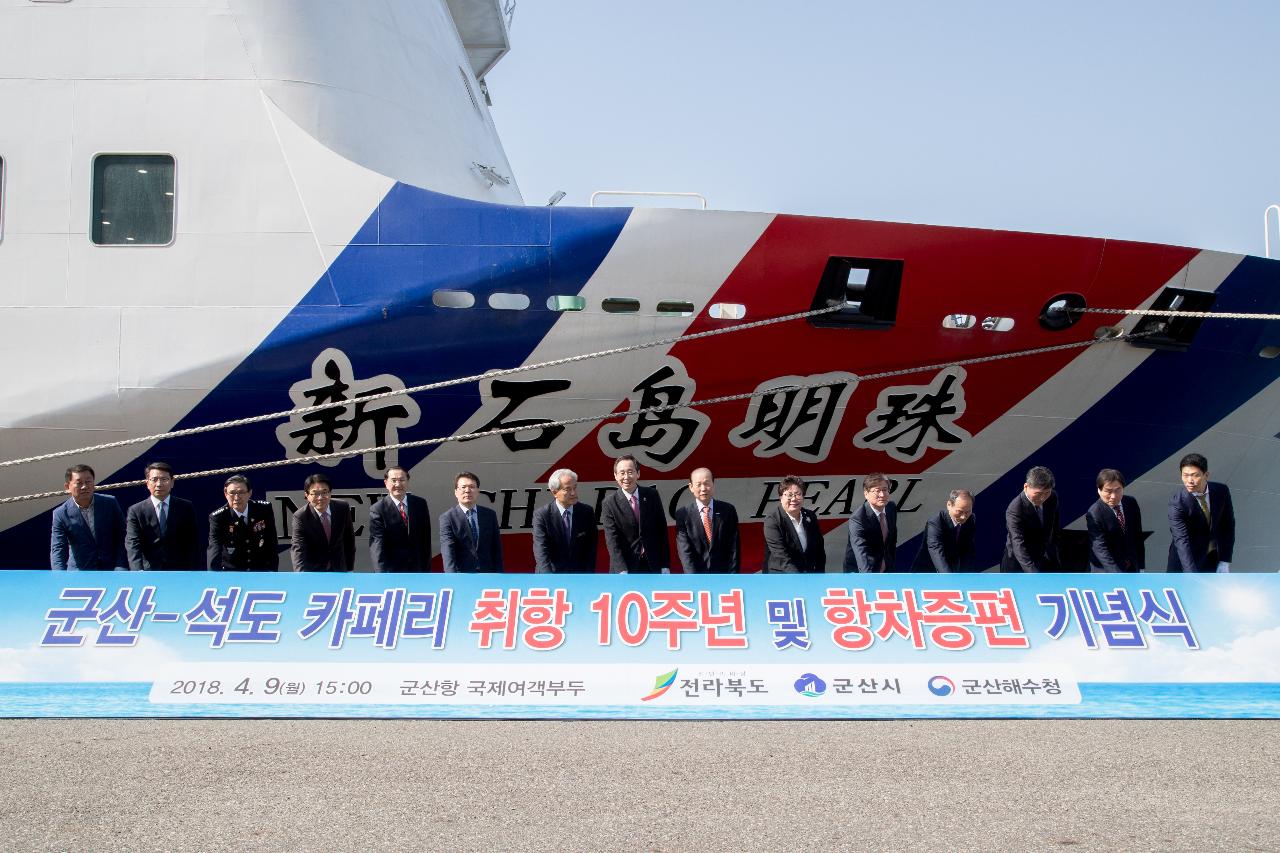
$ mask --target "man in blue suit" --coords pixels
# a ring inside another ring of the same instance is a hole
[[[127,515],[126,544],[130,568],[137,570],[206,570],[205,551],[200,547],[196,516],[192,502],[170,495],[174,480],[171,466],[163,462],[153,462],[145,468],[146,484],[151,496],[129,508]]]
[[[53,511],[50,553],[50,565],[53,570],[101,570],[128,569],[128,562],[125,547],[126,520],[118,501],[110,495],[95,495],[95,473],[89,465],[80,464],[67,468],[65,488],[70,497]]]
[[[874,573],[895,571],[897,530],[896,520],[897,504],[889,499],[891,483],[885,474],[871,474],[864,478],[863,488],[865,500],[848,520],[848,539],[843,568],[844,572]]]
[[[442,559],[445,572],[503,572],[503,561],[497,517],[493,509],[476,505],[479,494],[479,479],[474,473],[464,471],[455,475],[455,493],[458,503],[440,516],[439,525]]]
[[[1171,538],[1168,555],[1167,572],[1229,572],[1234,547],[1235,521],[1230,491],[1225,484],[1208,481],[1208,460],[1200,454],[1192,453],[1183,457],[1179,464],[1183,487],[1171,498],[1168,509]]]
[[[405,468],[393,467],[386,470],[384,482],[387,493],[370,507],[369,517],[368,542],[374,572],[427,572],[431,570],[431,525],[427,501],[421,497],[408,493],[410,475]]]

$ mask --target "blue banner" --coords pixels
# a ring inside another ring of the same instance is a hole
[[[747,718],[986,717],[1280,717],[1280,578],[1276,575],[798,575],[700,576],[207,573],[56,573],[0,572],[0,717],[270,717]]]

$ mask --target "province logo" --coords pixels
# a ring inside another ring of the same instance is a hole
[[[641,701],[649,701],[658,698],[667,692],[674,683],[679,669],[674,669],[655,678],[653,691],[648,695],[644,696]]]

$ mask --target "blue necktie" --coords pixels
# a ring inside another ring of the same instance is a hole
[[[468,510],[467,514],[469,523],[473,538],[473,542],[478,546],[478,542],[479,538],[478,533],[478,528],[474,510]]]
[[[167,523],[167,519],[166,502],[159,502],[158,511],[158,519],[160,530],[162,536],[166,533]]]
[[[566,542],[571,542],[571,510],[566,510],[562,512],[564,533]]]

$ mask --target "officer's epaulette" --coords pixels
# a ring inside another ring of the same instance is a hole
[[[225,504],[210,514],[211,517],[215,516],[219,514],[229,513],[231,509],[229,505]]]

